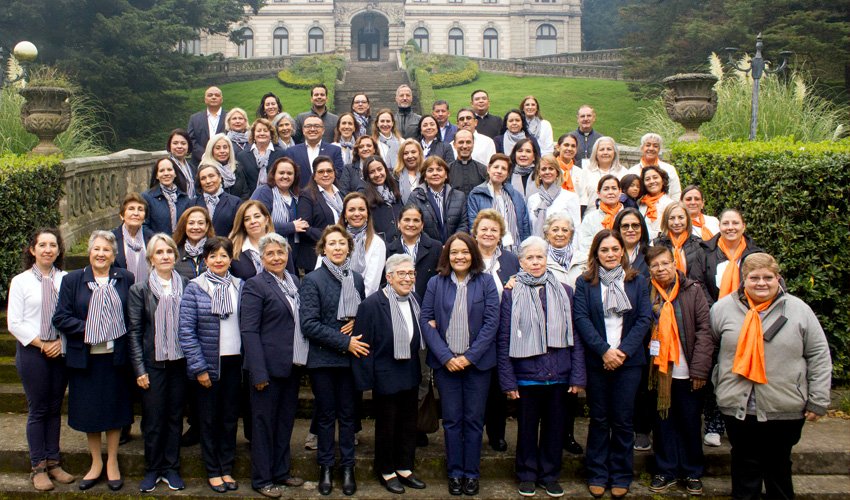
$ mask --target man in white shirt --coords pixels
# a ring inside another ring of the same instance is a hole
[[[218,87],[212,86],[205,91],[204,98],[206,109],[192,115],[188,121],[187,131],[192,143],[192,157],[197,165],[200,161],[210,137],[218,133],[224,132],[226,111],[222,108],[223,100],[222,92]]]
[[[476,131],[478,121],[476,116],[471,108],[461,108],[458,112],[456,117],[458,130],[467,130],[473,133],[474,146],[472,153],[472,158],[476,161],[486,166],[489,164],[490,157],[497,152],[493,139]],[[458,158],[457,148],[455,148],[455,157]]]

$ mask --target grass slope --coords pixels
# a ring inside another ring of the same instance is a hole
[[[309,91],[284,87],[276,78],[269,78],[260,80],[230,83],[219,85],[222,91],[225,109],[230,109],[234,107],[239,107],[245,110],[249,116],[249,120],[253,121],[256,116],[256,111],[261,97],[268,92],[273,92],[280,98],[284,110],[293,116],[310,109]],[[192,104],[192,109],[203,109],[204,93],[207,87],[191,89],[186,93],[188,101]]]

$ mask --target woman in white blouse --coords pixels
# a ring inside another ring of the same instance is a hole
[[[354,240],[354,246],[351,256],[351,269],[363,276],[366,297],[377,291],[380,285],[386,259],[386,244],[375,232],[367,198],[362,193],[356,192],[347,195],[343,201],[343,208],[339,223],[344,225]]]
[[[553,129],[549,121],[542,118],[539,103],[536,97],[529,95],[522,100],[520,107],[524,114],[528,125],[528,130],[537,140],[540,150],[541,155],[553,154],[554,149]]]

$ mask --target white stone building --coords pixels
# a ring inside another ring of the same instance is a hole
[[[410,39],[414,39],[424,51],[497,59],[517,58],[565,52],[581,52],[581,0],[397,0],[368,2],[360,0],[268,0],[266,6],[237,27],[244,28],[245,41],[237,46],[224,36],[207,36],[202,34],[199,39],[186,43],[186,50],[198,54],[222,53],[226,57],[252,58],[351,50],[352,60],[370,60],[385,59],[388,52],[398,49]]]

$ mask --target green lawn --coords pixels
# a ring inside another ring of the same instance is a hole
[[[310,106],[309,91],[284,87],[276,78],[268,78],[268,79],[231,83],[219,85],[222,91],[225,109],[230,109],[234,107],[239,107],[245,109],[249,116],[249,120],[253,121],[261,96],[268,92],[274,92],[280,99],[284,110],[294,116],[301,112],[309,110]],[[187,94],[187,98],[192,105],[191,109],[203,109],[203,95],[207,87],[191,89]]]

